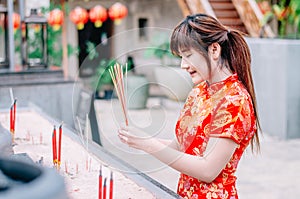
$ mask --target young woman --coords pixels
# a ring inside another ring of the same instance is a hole
[[[190,93],[180,114],[176,127],[176,141],[161,140],[154,138],[144,138],[135,135],[143,134],[138,129],[131,127],[124,127],[119,130],[119,137],[123,143],[151,154],[158,159],[181,173],[178,185],[178,194],[184,198],[205,198],[236,199],[238,196],[235,184],[236,178],[234,174],[241,156],[248,145],[259,147],[259,141],[257,133],[259,126],[257,115],[255,94],[250,67],[251,59],[249,49],[242,35],[239,31],[227,28],[215,19],[204,14],[188,15],[174,30],[171,39],[171,51],[182,58],[181,67],[189,73],[195,86]]]

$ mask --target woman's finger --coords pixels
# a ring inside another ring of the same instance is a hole
[[[120,139],[123,143],[127,143],[128,142],[128,138],[120,134],[118,135]]]
[[[131,133],[133,132],[122,129],[119,129],[119,134],[120,134],[128,138],[140,138],[136,136],[134,136],[136,135]]]
[[[118,132],[120,134],[123,136],[129,137],[128,136],[130,135],[129,132],[123,129],[119,129]]]

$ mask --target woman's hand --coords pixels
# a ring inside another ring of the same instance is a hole
[[[132,127],[121,127],[118,131],[118,135],[121,141],[122,142],[130,147],[138,149],[144,151],[148,153],[152,153],[156,151],[155,148],[155,146],[159,141],[155,138],[151,136],[145,132],[139,129]]]

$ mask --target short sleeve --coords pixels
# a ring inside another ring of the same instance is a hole
[[[212,137],[227,138],[231,139],[239,145],[245,137],[250,128],[251,124],[251,113],[248,100],[243,96],[230,96],[218,105],[219,107],[215,109],[212,113],[211,117],[210,136]]]

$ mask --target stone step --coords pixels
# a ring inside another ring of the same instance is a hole
[[[235,8],[231,1],[229,2],[211,2],[211,5],[214,10],[235,10]]]
[[[243,23],[240,18],[218,18],[222,24],[224,24],[226,26],[238,26],[243,25]]]
[[[221,10],[217,10],[216,9],[215,14],[217,17],[218,18],[239,18],[239,16],[237,12],[238,11]]]

